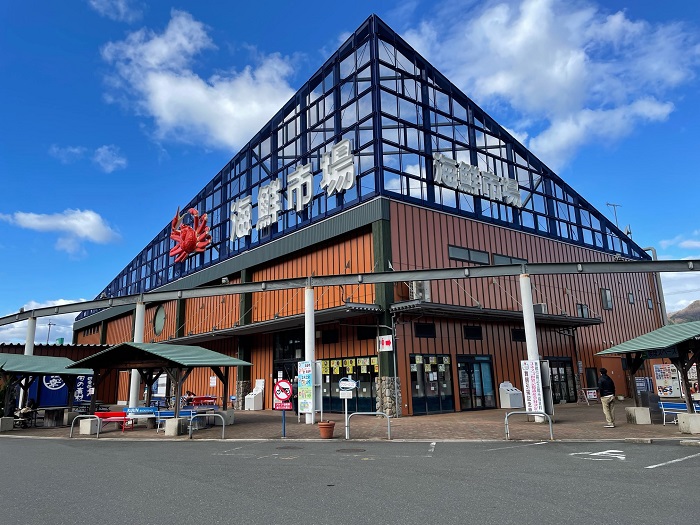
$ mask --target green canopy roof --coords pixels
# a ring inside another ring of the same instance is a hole
[[[119,368],[144,368],[177,367],[187,368],[220,366],[224,367],[237,366],[250,366],[251,363],[197,346],[181,345],[161,343],[142,343],[126,342],[114,346],[76,362],[71,366],[89,366],[96,369]]]
[[[610,348],[597,353],[596,355],[623,354],[637,352],[641,352],[658,349],[665,349],[681,343],[690,339],[700,337],[700,321],[677,324],[668,325]]]
[[[92,375],[94,370],[87,368],[72,368],[68,369],[67,367],[74,364],[73,360],[63,357],[57,357],[17,354],[0,354],[0,369],[7,373],[14,374],[57,375]]]

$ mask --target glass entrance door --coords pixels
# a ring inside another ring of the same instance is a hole
[[[452,383],[450,356],[434,356],[410,355],[410,362],[413,415],[447,412],[454,411],[454,397]]]
[[[457,356],[458,375],[461,410],[475,410],[489,408],[496,408],[496,399],[494,386],[492,365],[490,356]]]
[[[550,370],[552,391],[553,403],[570,402],[576,402],[576,390],[572,362],[570,358],[550,358],[546,359],[550,362]]]

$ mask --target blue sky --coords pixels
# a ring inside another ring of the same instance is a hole
[[[663,259],[700,258],[700,223],[695,219],[700,183],[693,161],[699,138],[700,2],[690,0],[661,3],[654,0],[561,1],[557,0],[433,1],[180,2],[124,0],[77,0],[69,2],[0,2],[0,179],[3,183],[0,204],[0,316],[28,308],[94,298],[170,220],[178,207],[187,203],[371,13],[378,15],[590,202],[625,229],[629,224],[634,240],[642,247],[654,246]],[[675,311],[700,298],[700,280],[696,275],[663,275],[668,310]],[[73,315],[54,318],[50,339],[69,337]],[[21,324],[0,328],[0,342],[24,341],[25,327]],[[39,320],[36,342],[47,342],[48,318]]]

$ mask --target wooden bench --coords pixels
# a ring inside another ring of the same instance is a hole
[[[122,432],[127,428],[133,429],[134,419],[131,414],[124,412],[100,411],[102,412],[95,412],[94,416],[98,418],[100,427],[100,431],[107,423],[114,422],[121,426]]]
[[[677,414],[687,413],[687,406],[685,402],[659,401],[659,407],[661,408],[663,416],[663,425],[666,425],[666,418],[668,414],[674,418],[669,422],[677,424],[678,422]],[[695,401],[693,403],[693,408],[695,413],[700,413],[699,402]]]

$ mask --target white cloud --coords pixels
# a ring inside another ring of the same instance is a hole
[[[100,166],[103,171],[110,173],[118,169],[124,169],[127,165],[127,159],[121,155],[118,147],[114,145],[103,145],[95,150],[93,157],[93,161]]]
[[[294,93],[287,80],[293,73],[290,59],[275,54],[257,57],[257,64],[238,71],[220,72],[205,79],[193,71],[195,57],[206,50],[215,48],[204,25],[185,12],[173,10],[169,24],[161,34],[145,29],[131,33],[122,41],[108,43],[102,50],[102,59],[114,66],[114,73],[108,80],[110,90],[107,96],[108,101],[127,101],[138,113],[154,119],[156,138],[230,149],[236,149],[246,142]]]
[[[691,249],[695,249],[700,248],[700,240],[684,240],[678,244],[679,247],[684,248]]]
[[[16,212],[10,215],[0,214],[0,219],[11,224],[27,229],[42,232],[56,232],[60,234],[55,246],[57,250],[65,251],[71,254],[79,254],[82,249],[82,243],[86,241],[101,244],[106,244],[119,239],[119,234],[108,225],[99,214],[90,210],[68,210],[56,214],[41,214],[21,212]]]
[[[69,345],[72,341],[72,328],[76,315],[75,313],[64,314],[48,317],[38,318],[35,335],[35,344],[45,344],[48,337],[49,343],[53,344],[59,338],[64,338],[64,343]],[[0,326],[0,342],[11,343],[25,343],[26,340],[27,322],[23,321],[9,325]],[[18,305],[18,309],[22,306],[27,312],[36,309],[85,301],[85,299],[70,300],[62,299],[41,303],[34,301],[30,301],[23,305]],[[8,312],[2,315],[8,315],[17,312]],[[49,322],[52,323],[49,333]]]
[[[51,156],[57,158],[62,164],[69,164],[83,157],[86,151],[86,148],[79,146],[70,146],[62,147],[52,144],[48,151]]]
[[[631,133],[638,125],[666,119],[673,110],[670,91],[693,77],[700,57],[697,34],[680,24],[653,24],[629,19],[624,12],[609,13],[592,4],[559,0],[502,0],[479,3],[452,0],[435,8],[429,18],[403,35],[469,96],[486,109],[497,107],[503,112],[504,106],[511,114],[511,128],[527,122],[527,129],[519,130],[530,137],[529,146],[550,165],[563,164],[583,146],[593,142],[609,143]]]
[[[142,15],[141,10],[133,5],[132,0],[89,0],[89,5],[102,16],[117,21],[121,21],[130,23],[140,19]]]
[[[662,283],[666,304],[667,311],[670,313],[681,310],[696,300],[700,300],[700,274],[696,272],[675,272],[673,273],[661,273]]]

